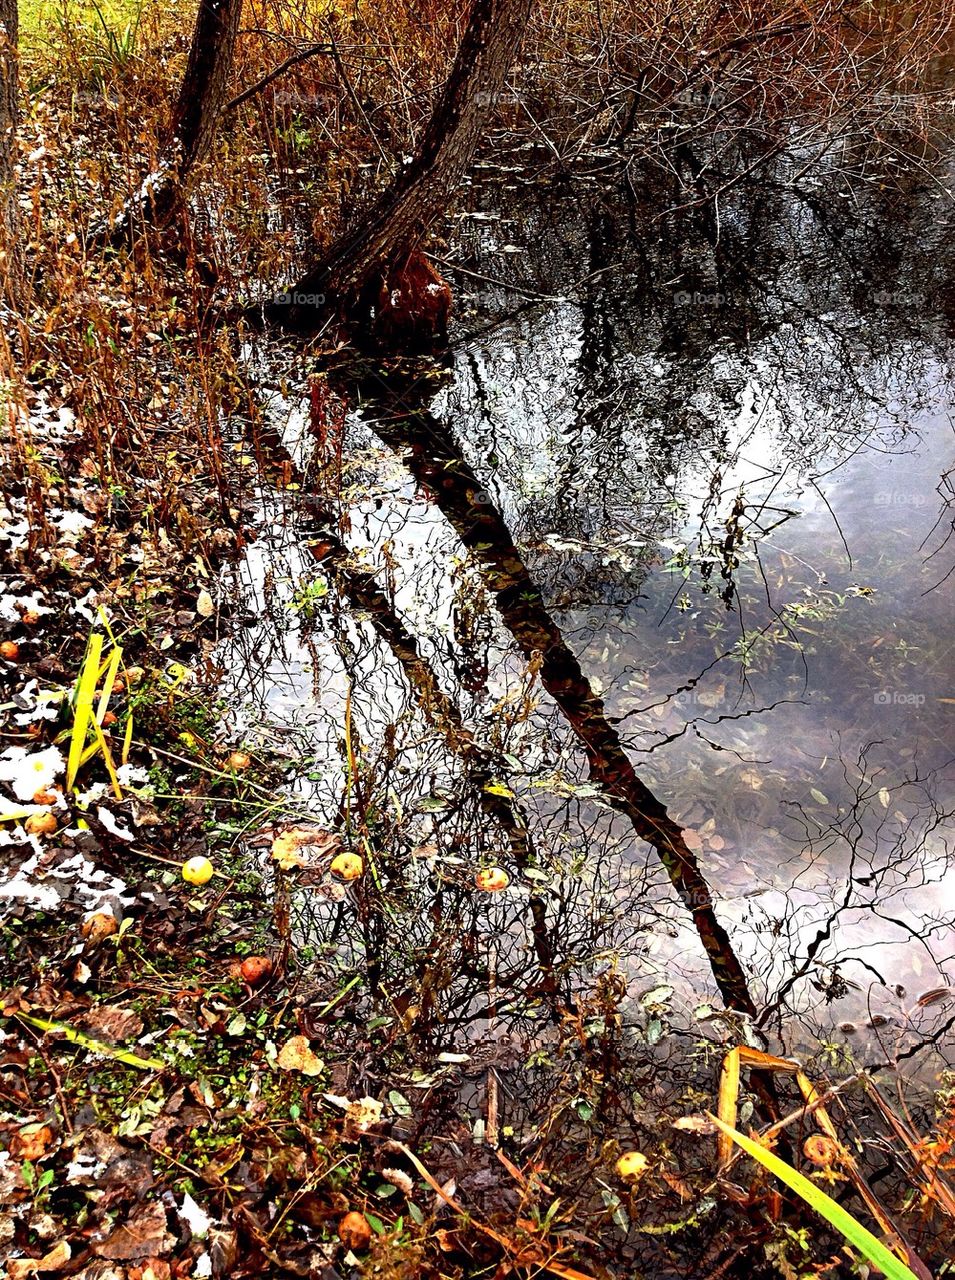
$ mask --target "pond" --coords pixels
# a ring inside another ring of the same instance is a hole
[[[376,906],[365,893],[313,884],[292,892],[293,936],[324,974],[363,975],[350,997],[364,1016],[399,1025],[436,1053],[495,1052],[522,1069],[543,1062],[563,1020],[608,1011],[647,1050],[678,1029],[823,1058],[841,1068],[894,1063],[931,1080],[951,1059],[955,994],[955,875],[951,859],[955,685],[952,676],[955,250],[950,160],[907,163],[889,143],[819,156],[798,142],[706,201],[685,198],[710,159],[678,148],[679,181],[643,172],[541,180],[532,148],[508,163],[481,165],[438,260],[457,288],[456,331],[446,360],[346,366],[260,347],[247,353],[260,398],[252,448],[232,423],[236,470],[257,534],[235,576],[242,624],[218,649],[224,693],[240,737],[289,758],[286,801],[364,854],[373,869]],[[504,892],[480,893],[473,875],[493,864],[510,877]]]

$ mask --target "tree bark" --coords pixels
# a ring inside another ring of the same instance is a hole
[[[18,0],[0,0],[0,297],[16,312],[22,308],[26,294],[16,183],[17,131],[19,120],[18,67]]]
[[[262,307],[250,309],[250,315],[261,314],[267,322],[298,330],[312,330],[333,311],[353,319],[374,300],[383,282],[385,294],[390,293],[389,271],[400,271],[419,246],[430,225],[446,210],[450,195],[467,170],[479,141],[489,107],[499,96],[529,20],[534,0],[475,0],[449,79],[410,163],[400,171],[354,228],[348,230],[292,289]],[[433,296],[437,284],[423,285]]]
[[[137,194],[130,199],[111,226],[94,235],[94,239],[115,243],[127,237],[136,218],[158,225],[167,224],[183,206],[188,197],[196,168],[212,150],[219,121],[228,101],[228,91],[243,4],[243,0],[200,0],[188,61],[167,131],[160,163],[156,172],[148,176]]]

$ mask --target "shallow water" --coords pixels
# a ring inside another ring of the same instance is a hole
[[[953,641],[953,243],[949,170],[849,180],[839,163],[804,180],[796,153],[709,206],[660,215],[668,201],[576,181],[562,191],[487,167],[447,253],[460,268],[458,331],[447,365],[334,374],[328,397],[310,390],[307,358],[279,383],[267,351],[252,354],[274,462],[291,489],[250,481],[260,529],[236,583],[247,621],[219,652],[239,737],[290,755],[289,799],[374,854],[387,912],[376,928],[343,891],[327,885],[296,897],[299,933],[335,967],[387,973],[385,1009],[414,1010],[440,1045],[452,1048],[491,1028],[528,1048],[547,1009],[574,1007],[601,973],[620,973],[633,1020],[662,1001],[671,1016],[708,1020],[733,983],[720,968],[721,928],[744,975],[756,1022],[789,1052],[844,1045],[865,1062],[893,1061],[926,1041],[947,1061],[955,986],[955,875],[952,870]],[[675,822],[715,905],[715,925],[693,884],[681,901],[642,820],[656,802]],[[473,872],[492,861],[508,869],[512,887],[493,898],[472,889]],[[487,996],[488,955],[524,994],[501,1002]]]

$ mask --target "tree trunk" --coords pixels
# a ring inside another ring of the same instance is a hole
[[[127,237],[132,223],[138,218],[157,225],[164,225],[181,209],[188,197],[195,170],[212,150],[219,121],[228,100],[228,90],[243,4],[243,0],[200,0],[188,62],[168,128],[158,169],[145,180],[139,192],[129,200],[113,224],[93,238],[114,243]]]
[[[529,20],[534,0],[475,0],[449,79],[410,164],[400,171],[354,228],[342,235],[319,262],[292,289],[249,314],[261,313],[267,322],[302,331],[314,329],[331,311],[360,322],[372,308],[380,325],[383,306],[397,306],[399,314],[392,318],[393,338],[415,340],[440,330],[451,297],[448,289],[418,251],[421,240],[433,221],[446,211],[450,195],[467,170],[480,139],[489,104],[499,96]]]
[[[19,213],[16,184],[17,134],[19,115],[18,78],[18,0],[0,0],[0,299],[19,312],[25,299],[26,289],[19,229]]]

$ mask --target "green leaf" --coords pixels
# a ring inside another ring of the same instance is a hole
[[[425,797],[419,802],[418,807],[419,811],[424,812],[436,812],[441,811],[449,807],[449,799],[436,795],[430,795]]]
[[[913,1272],[852,1215],[811,1181],[776,1155],[713,1115],[708,1115],[710,1119],[740,1147],[799,1195],[835,1229],[839,1232],[890,1280],[917,1280]]]
[[[389,1103],[397,1115],[406,1118],[412,1116],[412,1108],[408,1101],[401,1093],[396,1090],[391,1090],[388,1095]]]

